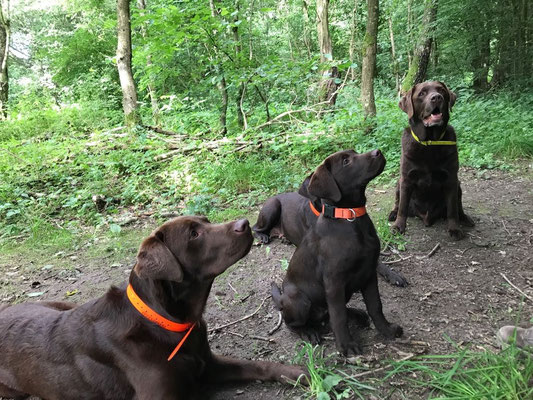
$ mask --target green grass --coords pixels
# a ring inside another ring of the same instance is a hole
[[[0,123],[0,239],[16,236],[36,237],[31,227],[41,223],[60,227],[75,235],[81,226],[106,230],[113,224],[118,213],[125,209],[177,210],[190,214],[205,214],[217,221],[223,218],[233,219],[251,213],[269,196],[286,190],[296,190],[305,177],[329,154],[340,149],[354,148],[361,152],[380,147],[387,159],[386,170],[376,180],[377,185],[388,185],[398,177],[401,132],[406,124],[406,116],[398,107],[394,93],[380,89],[377,93],[378,116],[372,121],[365,121],[358,100],[358,89],[348,85],[339,98],[335,113],[327,113],[319,120],[312,115],[300,116],[302,122],[266,128],[260,131],[230,132],[228,138],[243,136],[238,140],[261,141],[261,145],[238,151],[231,145],[226,145],[215,151],[202,150],[177,154],[160,162],[155,157],[168,151],[167,137],[139,128],[130,132],[112,131],[117,119],[114,112],[98,110],[93,103],[48,112],[46,103],[34,105],[37,109],[27,111],[19,120],[13,117]],[[480,97],[463,90],[453,111],[451,121],[458,133],[461,164],[482,168],[509,168],[511,160],[533,157],[533,117],[530,111],[533,106],[533,94],[516,95],[504,92]],[[382,242],[402,247],[401,238],[390,236],[385,221],[373,214]],[[216,131],[207,132],[199,139],[195,130],[181,142],[193,150],[204,140],[220,139]],[[103,196],[107,205],[104,212],[98,212],[92,199],[96,195]],[[186,126],[166,127],[187,132]],[[375,127],[373,132],[365,133],[369,123]],[[40,120],[34,117],[41,112],[47,115]],[[183,114],[182,123],[192,117]]]
[[[376,391],[376,388],[367,384],[363,383],[352,377],[347,373],[339,369],[335,362],[333,355],[327,356],[324,355],[324,350],[322,346],[314,346],[307,342],[302,342],[294,363],[306,366],[309,372],[310,378],[309,386],[302,387],[306,392],[309,398],[320,400],[339,399],[364,399],[368,398],[368,394]],[[346,365],[342,367],[346,371]],[[353,370],[357,370],[354,366]]]
[[[533,398],[533,388],[531,384],[533,377],[533,357],[514,346],[510,346],[501,352],[483,351],[475,351],[467,348],[461,349],[457,348],[455,353],[443,355],[428,355],[405,361],[397,362],[392,361],[393,369],[384,377],[385,382],[392,378],[404,380],[416,387],[430,389],[430,398],[453,400],[472,400],[476,399],[507,400],[520,400]]]

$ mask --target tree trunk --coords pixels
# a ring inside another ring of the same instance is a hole
[[[303,14],[304,18],[303,33],[303,39],[308,55],[308,59],[311,59],[311,44],[309,26],[309,5],[308,0],[303,0]]]
[[[125,122],[127,126],[132,126],[139,122],[137,96],[135,84],[133,79],[132,66],[131,24],[130,23],[130,0],[117,0],[117,13],[118,23],[117,28],[118,32],[117,53],[116,52],[118,72],[123,95],[123,107],[125,118]]]
[[[425,5],[422,26],[422,31],[418,39],[412,61],[406,76],[402,84],[402,92],[406,92],[415,84],[423,82],[426,78],[427,68],[430,58],[432,44],[433,40],[434,28],[437,12],[438,0],[425,0]]]
[[[217,74],[217,77],[220,76],[220,79],[218,80],[217,87],[220,93],[222,101],[219,120],[223,130],[223,135],[227,135],[227,120],[228,98],[228,93],[227,86],[225,78],[224,70],[220,61],[216,61],[219,63],[215,66],[215,70]],[[218,13],[215,7],[214,0],[209,0],[210,7],[211,11],[211,17],[217,17]],[[212,33],[215,37],[216,31]],[[217,54],[217,51],[215,47],[215,54]]]
[[[9,6],[9,0],[6,4],[3,0],[0,0],[0,119],[4,120],[7,116],[8,96],[9,90],[8,67],[8,60],[10,40],[10,29]]]
[[[152,77],[149,77],[149,82],[147,86],[148,91],[151,102],[152,114],[152,118],[155,126],[159,126],[160,121],[159,120],[159,112],[160,112],[154,83]],[[145,0],[138,0],[137,3],[139,9],[144,10],[146,9],[146,4]],[[151,55],[148,55],[146,63],[149,68],[152,64]],[[141,26],[141,35],[146,38],[146,30],[144,26]]]
[[[237,113],[238,119],[238,123],[241,128],[244,128],[245,124],[245,117],[244,112],[242,108],[242,104],[244,96],[245,90],[245,85],[243,81],[239,85],[238,92],[236,97]],[[241,45],[239,32],[237,24],[232,27],[234,43],[235,43],[235,61],[238,65],[241,55],[242,47]],[[239,0],[235,0],[235,4],[236,12],[234,22],[239,21],[239,8],[240,10]]]
[[[365,38],[363,46],[363,61],[362,70],[361,93],[361,101],[364,109],[365,117],[372,117],[376,115],[376,107],[375,103],[373,82],[374,82],[376,58],[379,11],[379,0],[367,0],[368,13]]]
[[[352,17],[350,31],[349,53],[349,57],[351,65],[353,65],[355,60],[355,39],[357,27],[356,25],[357,19],[356,21],[357,9],[359,0],[355,0],[354,5],[352,12]],[[355,68],[350,66],[349,72],[351,75],[351,80],[355,80]]]
[[[331,38],[329,30],[329,0],[317,0],[317,29],[320,52],[320,57],[321,63],[331,62],[333,59],[333,51]],[[336,93],[337,87],[336,80],[339,76],[338,69],[334,67],[323,72],[322,81],[320,85],[320,101],[328,101],[330,106],[334,106],[336,101]]]
[[[396,53],[394,35],[392,22],[391,18],[388,18],[389,33],[391,45],[391,53],[393,65],[393,71],[395,78],[395,89],[397,93],[398,93],[400,89],[399,84],[399,78],[398,61],[396,57]]]

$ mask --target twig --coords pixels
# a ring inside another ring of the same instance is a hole
[[[253,335],[249,337],[252,339],[253,339],[265,341],[272,343],[275,343],[275,340],[270,338],[259,336]]]
[[[509,236],[513,236],[512,235],[507,228],[505,224],[505,222],[502,218],[502,222],[501,220],[504,229],[507,233]]]
[[[388,364],[386,366],[372,370],[367,371],[357,374],[348,376],[350,377],[348,378],[357,378],[375,373],[391,368],[393,364]],[[408,360],[414,357],[414,356],[417,355],[412,353],[395,362],[403,362]]]
[[[250,318],[256,314],[262,307],[264,303],[267,299],[271,297],[270,295],[269,295],[264,298],[259,306],[254,312],[239,319],[235,321],[219,326],[217,326],[208,330],[208,333],[219,330],[238,323]]]
[[[319,105],[329,104],[329,101],[324,101],[315,104],[311,106],[295,110],[289,110],[282,113],[272,119],[271,120],[259,125],[258,126],[254,128],[254,130],[258,130],[267,126],[271,125],[278,120],[284,117],[285,116],[295,113],[306,112],[312,112],[317,111],[312,109],[314,107],[321,106]]]
[[[403,257],[399,256],[401,257],[399,259],[390,261],[380,261],[384,264],[389,264],[387,265],[393,264],[410,259],[413,256],[409,255],[411,256]]]
[[[226,331],[226,333],[242,338],[246,337],[245,336],[241,334],[234,332],[230,331]]]
[[[532,298],[525,293],[519,288],[512,283],[504,274],[500,272],[500,274],[507,282],[508,283],[515,289],[525,297],[531,301],[533,301],[533,298]]]
[[[268,335],[270,336],[271,335],[275,332],[281,327],[282,321],[282,316],[281,312],[278,312],[279,318],[277,323],[275,327],[268,331]]]
[[[435,254],[436,252],[440,247],[440,242],[436,244],[432,250],[428,253],[426,257],[429,258]]]
[[[238,294],[237,290],[232,286],[231,282],[228,282],[229,287],[237,294]]]

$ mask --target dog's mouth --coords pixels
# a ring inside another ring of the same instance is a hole
[[[431,112],[431,114],[427,117],[423,119],[423,122],[426,127],[429,127],[435,125],[439,125],[442,123],[443,119],[443,115],[439,107],[435,107]]]

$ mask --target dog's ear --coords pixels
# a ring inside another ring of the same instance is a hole
[[[298,191],[299,194],[305,197],[309,197],[310,194],[309,193],[308,189],[311,178],[313,175],[313,173],[308,176],[305,179],[301,185]]]
[[[134,270],[139,277],[143,279],[164,280],[179,282],[183,281],[183,272],[181,266],[176,258],[160,238],[160,232],[156,232],[144,240],[141,245],[137,257],[137,261]]]
[[[324,199],[329,199],[337,203],[341,198],[341,192],[329,168],[329,160],[327,160],[322,163],[310,177],[310,180],[307,188],[308,194]]]
[[[414,112],[414,108],[413,103],[412,96],[416,87],[416,85],[415,85],[402,97],[398,104],[400,109],[407,113],[409,119],[413,118]]]
[[[439,82],[444,88],[448,93],[449,97],[449,110],[451,111],[452,108],[455,103],[457,98],[456,94],[449,89],[444,82],[439,81]]]

